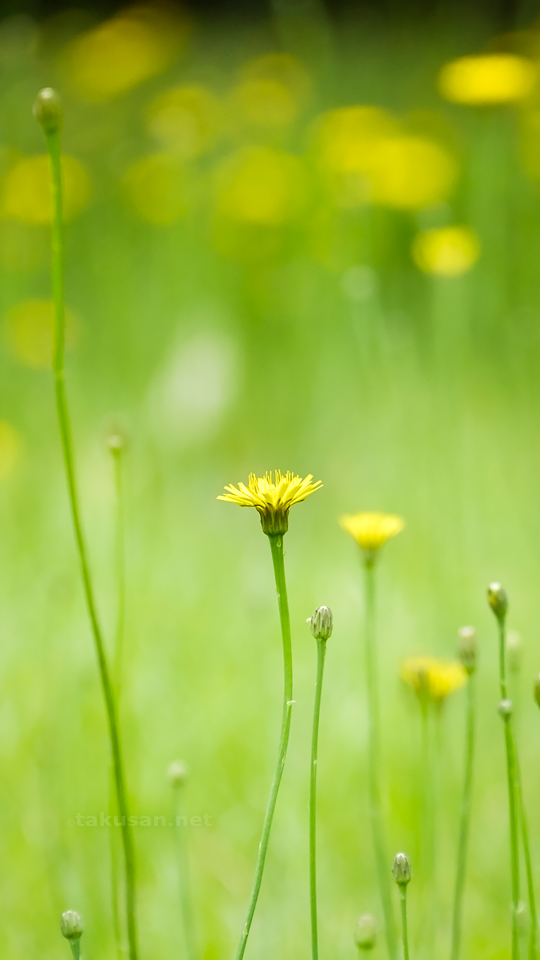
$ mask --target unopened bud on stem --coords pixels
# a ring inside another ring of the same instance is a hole
[[[498,620],[502,621],[506,616],[508,605],[508,598],[506,592],[500,583],[496,582],[492,582],[488,588],[488,602]]]
[[[366,914],[359,917],[356,925],[355,936],[355,942],[359,949],[366,951],[371,950],[376,946],[377,928],[376,918],[370,914]]]
[[[60,928],[62,935],[69,940],[79,940],[84,930],[84,925],[81,917],[79,913],[72,910],[68,910],[61,915]]]
[[[405,853],[401,852],[395,855],[392,871],[392,875],[394,880],[399,887],[404,887],[411,881],[411,869],[409,859]]]
[[[466,671],[470,674],[476,669],[477,661],[477,641],[475,629],[471,626],[464,626],[459,629],[458,634],[458,655],[461,662]]]
[[[333,628],[333,615],[331,609],[325,606],[321,606],[316,609],[312,616],[305,621],[310,625],[311,633],[315,639],[325,641],[330,638]]]
[[[167,770],[167,775],[170,782],[173,787],[178,787],[183,785],[187,780],[189,772],[187,765],[183,761],[177,760],[170,764]]]
[[[507,722],[509,721],[512,715],[513,709],[513,702],[509,699],[504,699],[499,702],[498,709],[499,714],[504,721]]]
[[[38,121],[46,135],[57,133],[60,129],[62,125],[62,110],[60,98],[56,91],[53,88],[47,87],[39,91],[33,107],[33,114],[36,120]]]

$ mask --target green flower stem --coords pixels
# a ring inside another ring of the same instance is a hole
[[[115,545],[116,585],[117,589],[117,610],[113,664],[113,675],[117,706],[120,702],[125,613],[125,549],[122,457],[123,453],[122,447],[110,447],[111,456],[112,454],[116,500]],[[111,880],[113,920],[118,960],[122,960],[124,948],[123,944],[120,903],[119,870],[116,831],[110,831]],[[115,806],[115,792],[114,769],[111,773],[109,805],[112,813],[116,813]]]
[[[514,730],[512,729],[516,775],[516,782],[518,798],[519,814],[524,852],[525,868],[526,873],[530,918],[529,941],[528,955],[530,960],[537,960],[537,943],[538,921],[534,885],[534,879],[530,849],[528,824],[523,797],[520,769]]]
[[[518,846],[518,816],[519,796],[517,776],[516,759],[513,737],[511,716],[504,721],[509,803],[511,871],[512,907],[512,960],[519,960],[519,943],[518,910],[520,898],[519,853]],[[508,699],[506,672],[506,629],[504,617],[498,617],[499,635],[499,654],[500,688],[501,700]]]
[[[80,938],[69,940],[72,953],[73,960],[80,960],[81,953],[81,949]]]
[[[240,960],[244,955],[256,907],[261,885],[274,813],[285,763],[291,725],[293,680],[290,621],[285,577],[282,534],[268,536],[271,549],[277,593],[282,637],[284,664],[284,692],[281,728],[277,763],[272,782],[265,815],[256,866],[254,881],[246,918],[235,960]]]
[[[310,888],[311,930],[312,956],[313,960],[318,960],[317,892],[316,877],[316,806],[317,784],[318,742],[321,699],[326,649],[326,640],[318,639],[317,644],[317,672],[313,719],[310,777],[309,816],[309,846]]]
[[[118,809],[121,816],[126,884],[126,911],[130,960],[138,960],[136,924],[135,886],[135,860],[132,836],[129,824],[128,803],[114,686],[111,680],[101,631],[97,615],[79,508],[64,373],[64,306],[62,190],[60,139],[58,132],[46,133],[46,141],[50,160],[53,207],[52,232],[52,288],[55,316],[53,362],[57,411],[73,524],[89,618],[95,646],[108,723]]]
[[[398,887],[400,899],[402,929],[403,951],[404,960],[410,960],[409,949],[408,929],[407,910],[407,884],[400,884]]]
[[[434,762],[432,742],[433,734],[431,716],[433,704],[424,698],[421,702],[422,742],[422,801],[421,852],[423,872],[421,891],[425,916],[422,928],[422,939],[424,948],[428,954],[432,952],[437,920],[437,908],[435,862],[435,805]]]
[[[182,785],[173,787],[175,798],[176,834],[177,838],[181,907],[184,937],[187,960],[196,960],[198,955],[196,947],[193,914],[190,895],[189,866],[186,832],[187,819],[183,813],[183,804],[181,799]],[[184,816],[184,825],[180,820]]]
[[[380,715],[378,685],[375,628],[375,559],[369,554],[365,561],[365,596],[366,600],[365,631],[366,667],[368,710],[368,761],[369,807],[374,844],[379,887],[385,923],[385,932],[387,948],[390,960],[396,960],[397,954],[396,936],[392,903],[391,876],[387,866],[388,862],[382,819],[380,777]]]
[[[458,960],[460,952],[461,940],[462,908],[465,880],[469,833],[475,747],[476,717],[476,683],[473,671],[469,673],[467,688],[467,702],[465,744],[465,768],[460,817],[457,868],[454,897],[451,954],[451,960]]]

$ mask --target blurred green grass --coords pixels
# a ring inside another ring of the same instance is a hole
[[[365,796],[365,706],[361,635],[362,597],[358,557],[335,520],[341,512],[379,507],[406,517],[406,532],[387,548],[380,573],[380,637],[389,849],[419,856],[419,716],[397,677],[403,656],[426,652],[452,656],[458,626],[476,623],[481,645],[479,746],[466,907],[465,956],[504,957],[509,953],[509,881],[503,747],[497,705],[495,629],[484,599],[487,581],[499,577],[511,595],[511,625],[522,632],[526,649],[519,685],[520,742],[536,869],[540,841],[539,774],[540,718],[529,692],[540,665],[538,628],[539,306],[540,205],[537,186],[527,171],[515,109],[473,110],[443,104],[436,91],[435,76],[445,59],[485,47],[495,31],[490,23],[450,12],[421,25],[365,20],[337,27],[319,59],[322,30],[299,50],[300,33],[286,36],[313,78],[315,92],[306,114],[285,136],[287,150],[301,152],[310,121],[324,109],[366,102],[400,113],[433,110],[457,142],[461,175],[442,209],[406,213],[370,205],[334,213],[322,231],[331,251],[325,262],[311,252],[309,224],[285,231],[269,249],[255,233],[248,259],[225,256],[213,240],[209,168],[232,148],[225,142],[197,173],[203,188],[185,217],[162,227],[141,222],[126,202],[121,179],[128,164],[153,149],[143,122],[147,106],[160,91],[179,83],[202,82],[219,97],[246,60],[277,48],[275,23],[199,23],[185,51],[161,74],[110,102],[90,106],[66,92],[65,150],[89,166],[94,201],[67,229],[67,298],[80,323],[81,338],[69,358],[69,388],[85,520],[103,621],[111,638],[115,616],[112,468],[102,442],[111,414],[125,415],[131,440],[126,461],[128,606],[123,716],[133,813],[169,817],[168,762],[179,755],[192,767],[188,803],[191,814],[211,817],[212,827],[191,827],[189,839],[201,957],[212,960],[231,954],[243,921],[276,743],[281,678],[279,636],[269,552],[255,515],[215,501],[224,484],[276,466],[323,479],[324,491],[293,511],[285,545],[294,639],[296,699],[292,736],[261,900],[249,948],[253,958],[297,957],[308,952],[307,835],[308,746],[316,651],[303,621],[320,602],[333,607],[336,625],[328,652],[320,751],[320,906],[322,955],[352,957],[354,918],[366,909],[379,913]],[[0,416],[15,427],[22,443],[20,462],[0,486],[0,744],[2,957],[62,957],[57,917],[67,906],[82,910],[87,956],[113,956],[107,829],[68,826],[77,813],[96,816],[108,806],[108,758],[104,713],[80,586],[62,473],[50,373],[22,365],[4,340],[0,348]],[[43,147],[29,110],[38,87],[61,79],[56,64],[59,24],[36,28],[21,19],[0,24],[0,47],[6,79],[0,91],[3,157],[40,153]],[[181,951],[174,848],[169,827],[137,828],[142,955],[157,960]],[[438,756],[438,957],[448,950],[449,908],[454,874],[463,733],[463,693],[445,704]],[[481,238],[481,258],[469,273],[453,279],[422,275],[411,260],[410,245],[419,228],[442,222],[467,222]],[[18,229],[30,260],[1,258],[0,314],[27,298],[48,298],[47,226],[17,226],[3,219],[0,234],[12,254]],[[409,889],[415,952],[422,957],[419,882]]]

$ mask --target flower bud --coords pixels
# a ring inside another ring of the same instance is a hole
[[[61,915],[60,928],[62,935],[69,940],[76,940],[80,938],[84,930],[84,925],[81,917],[79,913],[72,910],[68,910]]]
[[[524,933],[527,929],[528,913],[526,904],[520,900],[517,904],[515,910],[516,923],[520,933]]]
[[[508,607],[508,600],[506,592],[500,583],[496,582],[492,582],[488,588],[488,602],[498,620],[504,620]]]
[[[369,951],[375,947],[377,934],[377,925],[375,917],[370,914],[364,914],[358,918],[355,933],[355,942],[359,949]]]
[[[169,765],[167,771],[167,775],[170,782],[173,787],[182,786],[186,781],[189,774],[189,770],[186,764],[182,761],[176,760]]]
[[[508,722],[512,715],[513,709],[513,702],[509,699],[504,699],[499,702],[498,709],[499,714],[504,721]]]
[[[409,859],[405,853],[401,852],[395,855],[392,871],[392,874],[395,881],[398,886],[405,886],[411,881],[411,869]]]
[[[521,636],[517,630],[510,630],[507,635],[506,646],[507,661],[508,667],[513,673],[517,673],[521,668],[523,649],[523,644]]]
[[[325,641],[330,638],[333,628],[333,615],[331,609],[325,606],[321,606],[316,609],[312,617],[308,618],[306,622],[310,624],[312,634],[315,639]]]
[[[464,626],[459,629],[458,634],[458,656],[463,666],[468,673],[472,673],[476,669],[477,661],[477,641],[475,629],[471,626]]]
[[[50,87],[46,87],[39,91],[33,107],[33,115],[42,127],[45,135],[57,133],[60,129],[62,124],[62,110],[60,97],[56,91]]]
[[[533,691],[533,695],[536,703],[540,708],[540,673],[536,678],[534,684]]]

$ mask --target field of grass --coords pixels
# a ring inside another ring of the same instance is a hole
[[[294,647],[295,703],[291,739],[260,901],[246,956],[255,960],[309,957],[307,800],[316,646],[304,621],[318,604],[331,606],[336,624],[328,648],[319,755],[319,897],[321,958],[352,959],[357,914],[380,911],[367,806],[362,572],[357,548],[336,522],[341,513],[375,509],[399,513],[407,527],[381,556],[378,598],[386,830],[389,851],[407,850],[414,868],[409,897],[412,955],[419,960],[448,957],[464,741],[464,690],[449,697],[434,728],[433,775],[437,800],[436,881],[427,899],[417,872],[423,828],[420,710],[398,675],[402,660],[417,653],[453,658],[458,627],[475,624],[480,647],[478,746],[465,906],[463,957],[496,960],[510,955],[510,886],[504,746],[499,704],[496,624],[486,602],[486,584],[498,578],[510,594],[509,625],[523,636],[522,669],[511,678],[536,878],[540,884],[540,714],[531,693],[540,665],[540,230],[538,92],[510,106],[473,107],[447,103],[436,88],[439,69],[454,57],[501,47],[535,58],[540,38],[533,30],[494,41],[495,25],[458,11],[410,23],[366,17],[330,26],[314,5],[306,24],[293,19],[179,23],[163,62],[124,90],[86,93],[68,46],[91,25],[66,16],[39,26],[20,16],[0,23],[2,216],[0,223],[0,840],[1,957],[58,960],[70,951],[58,933],[58,915],[71,907],[85,916],[84,957],[115,957],[110,886],[110,828],[75,823],[108,811],[110,774],[106,722],[70,521],[48,358],[48,322],[31,302],[50,298],[49,226],[21,162],[45,151],[42,135],[30,112],[38,88],[53,83],[65,98],[64,150],[84,165],[66,232],[66,300],[74,318],[67,368],[78,479],[100,617],[111,650],[116,617],[114,473],[104,438],[119,421],[129,437],[125,461],[127,604],[121,713],[132,814],[167,824],[135,827],[142,959],[183,958],[176,843],[167,765],[179,757],[191,768],[184,799],[188,816],[203,819],[186,829],[200,960],[232,957],[242,927],[277,743],[281,689],[281,648],[270,555],[255,512],[216,501],[224,485],[279,467],[323,480],[323,490],[292,510],[285,548]],[[431,203],[343,202],[321,168],[317,148],[323,113],[354,104],[378,106],[411,134],[436,142],[452,162],[452,180]],[[193,84],[208,93],[204,148],[163,144],[151,123],[162,92]],[[478,261],[455,277],[420,270],[411,253],[418,231],[463,224],[479,239]],[[241,105],[247,62],[284,50],[294,58],[291,116]],[[248,149],[261,160],[260,182],[241,167]],[[422,932],[432,911],[436,947],[427,949]],[[386,955],[382,936],[375,957]]]

